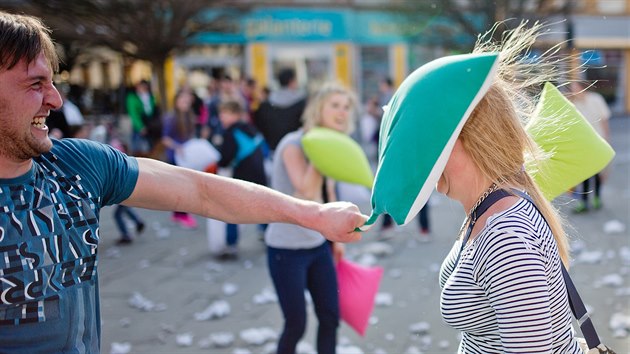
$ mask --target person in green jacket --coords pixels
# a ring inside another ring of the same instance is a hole
[[[126,108],[132,124],[131,154],[137,156],[143,156],[149,154],[153,148],[155,141],[161,137],[160,120],[155,98],[151,92],[149,82],[142,79],[126,97]]]

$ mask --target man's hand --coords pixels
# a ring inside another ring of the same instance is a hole
[[[354,230],[366,223],[367,217],[362,214],[356,205],[348,202],[331,202],[333,203],[321,204],[317,224],[312,227],[329,240],[335,242],[344,242],[344,243],[357,241],[361,239],[361,233]]]

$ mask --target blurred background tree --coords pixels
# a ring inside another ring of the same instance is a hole
[[[220,0],[74,0],[33,0],[13,1],[2,0],[0,6],[9,11],[33,15],[41,18],[53,31],[52,36],[62,49],[61,55],[63,59],[61,70],[68,70],[72,68],[78,55],[84,50],[96,46],[105,46],[128,57],[145,60],[151,63],[157,79],[161,108],[164,109],[166,93],[164,74],[164,65],[170,55],[189,46],[189,40],[200,32],[221,32],[233,30],[234,25],[234,11],[247,11],[248,5],[239,5],[240,1]],[[207,9],[227,10],[215,12],[216,16],[209,20],[203,15]]]

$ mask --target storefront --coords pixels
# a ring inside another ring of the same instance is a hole
[[[193,39],[196,49],[175,58],[175,64],[181,74],[187,75],[190,71],[205,67],[207,71],[224,61],[226,71],[234,68],[237,61],[240,66],[240,77],[253,77],[261,87],[266,86],[274,90],[278,85],[275,77],[280,68],[291,67],[296,70],[299,85],[310,90],[326,80],[334,79],[354,88],[359,94],[362,100],[377,93],[379,81],[390,77],[395,85],[399,85],[410,71],[410,63],[421,64],[410,58],[411,39],[421,36],[423,31],[429,31],[430,19],[423,21],[403,15],[372,11],[357,11],[346,9],[268,8],[255,10],[241,15],[236,32],[227,34],[203,33]],[[243,49],[241,61],[216,54],[208,55],[198,55],[206,48],[219,48],[232,45]],[[438,55],[439,51],[432,55],[424,55],[427,61]],[[175,78],[172,82],[181,82],[181,78]]]

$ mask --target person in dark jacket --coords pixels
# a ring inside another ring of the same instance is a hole
[[[298,88],[295,72],[292,68],[287,68],[280,71],[278,75],[278,80],[281,87],[279,90],[272,91],[267,100],[261,103],[254,115],[254,123],[264,137],[267,144],[272,152],[276,148],[279,142],[287,133],[295,131],[301,127],[301,117],[307,102],[307,97],[305,93]]]

